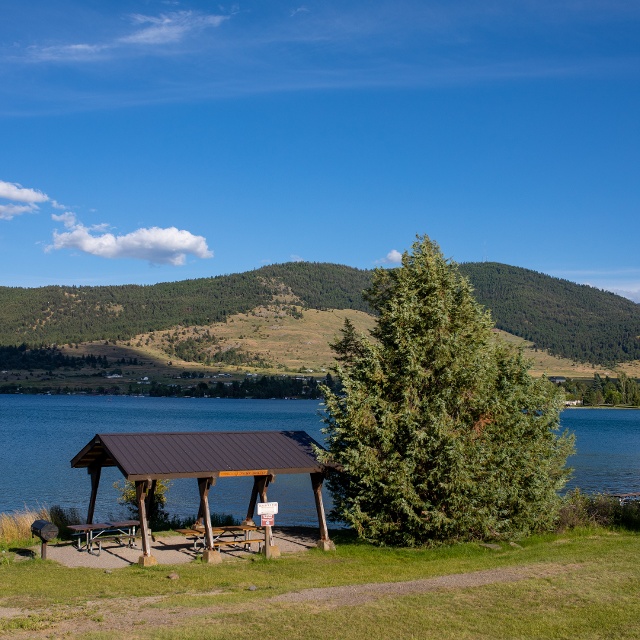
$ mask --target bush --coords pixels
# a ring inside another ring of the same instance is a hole
[[[83,520],[77,508],[64,508],[58,505],[53,505],[49,511],[49,520],[59,528],[59,538],[69,538],[71,533],[68,527],[70,525],[81,524]]]
[[[156,483],[154,502],[147,514],[150,528],[155,531],[170,529],[178,520],[169,516],[165,509],[170,482],[166,480],[159,479]],[[132,518],[138,518],[138,505],[135,484],[128,480],[114,482],[113,487],[119,492],[118,502],[126,506]]]
[[[182,518],[178,516],[168,514],[165,508],[170,481],[159,479],[156,484],[155,505],[152,511],[147,514],[150,528],[154,531],[167,531],[191,527],[196,518]],[[117,502],[126,505],[132,518],[137,519],[139,515],[136,494],[135,484],[126,480],[122,482],[116,482],[113,486],[120,494]],[[212,526],[232,526],[240,523],[232,515],[211,513],[211,520]]]
[[[564,495],[558,514],[557,530],[561,532],[579,527],[599,526],[604,527],[622,527],[629,530],[640,531],[640,501],[620,502],[619,498],[606,494],[586,494],[576,489]]]

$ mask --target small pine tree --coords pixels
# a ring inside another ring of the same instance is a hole
[[[329,458],[341,471],[330,476],[329,485],[334,501],[334,515],[354,527],[362,538],[384,544],[416,545],[434,541],[512,537],[552,526],[558,506],[558,491],[567,480],[566,459],[573,450],[573,437],[558,432],[562,393],[545,379],[533,380],[522,354],[495,339],[490,314],[474,300],[471,287],[453,262],[444,259],[438,246],[427,237],[419,237],[397,270],[377,270],[366,299],[379,316],[371,340],[359,334],[347,320],[342,339],[332,345],[338,361],[335,370],[344,385],[339,395],[324,387]]]

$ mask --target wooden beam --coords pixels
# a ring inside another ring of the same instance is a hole
[[[280,557],[280,548],[274,545],[272,527],[270,526],[265,526],[265,540],[264,551],[266,558],[270,559]],[[258,492],[262,503],[268,502],[267,489],[270,483],[275,481],[275,475],[272,474],[259,478],[257,485]]]
[[[94,516],[97,495],[101,474],[101,466],[99,463],[88,468],[91,479],[91,494],[87,517],[87,523],[92,525]]]
[[[258,495],[260,491],[260,482],[266,482],[266,476],[254,476],[254,480],[252,489],[248,508],[246,518],[243,522],[244,525],[254,525],[255,523],[253,519],[254,517],[256,504]]]
[[[149,522],[153,521],[156,514],[156,502],[155,497],[157,485],[157,480],[153,479],[151,482],[149,491],[145,499],[145,503],[147,516]]]
[[[324,550],[334,550],[336,545],[330,540],[326,520],[325,512],[323,504],[322,488],[324,477],[322,473],[311,473],[310,475],[313,489],[319,525],[320,535],[320,539],[317,546]]]
[[[204,521],[205,535],[205,548],[210,551],[213,551],[213,538],[209,505],[208,498],[208,494],[211,486],[215,485],[215,478],[211,477],[206,478],[198,478],[198,484],[200,496],[200,508],[199,512],[202,516]]]
[[[213,533],[211,523],[211,519],[208,498],[209,491],[216,481],[216,477],[206,477],[204,478],[198,478],[198,482],[200,497],[200,513],[204,522],[205,534],[204,536],[205,548],[202,554],[202,561],[206,563],[219,563],[223,561],[219,549],[214,549]]]
[[[137,501],[138,505],[140,526],[142,543],[142,549],[143,553],[139,560],[139,564],[143,566],[149,566],[157,563],[151,552],[151,535],[147,516],[146,505],[147,497],[150,490],[150,481],[146,480],[139,480],[135,482]]]

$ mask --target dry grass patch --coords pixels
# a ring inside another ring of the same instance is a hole
[[[617,377],[617,372],[611,369],[586,363],[579,363],[572,360],[554,356],[541,349],[535,350],[533,343],[503,331],[496,329],[494,334],[504,341],[517,347],[523,347],[526,357],[532,360],[533,364],[530,371],[533,376],[551,375],[564,376],[570,378],[592,378],[595,372],[602,376]],[[640,362],[633,362],[618,366],[618,370],[624,371],[631,376],[640,376]]]
[[[116,342],[95,341],[80,344],[76,347],[68,345],[60,349],[68,356],[86,355],[105,356],[110,360],[135,358],[146,363],[141,367],[123,367],[135,376],[172,377],[180,370],[199,371],[251,371],[269,373],[297,372],[301,369],[313,369],[315,374],[330,368],[335,362],[329,344],[337,338],[346,317],[352,322],[358,331],[367,332],[375,326],[375,317],[362,312],[350,310],[304,310],[300,307],[294,307],[288,299],[289,311],[283,311],[283,307],[277,304],[257,308],[252,311],[229,317],[226,323],[195,326],[177,326],[170,329],[141,334],[129,340]],[[533,343],[503,331],[495,330],[496,336],[515,346],[522,346],[533,363],[531,371],[533,376],[558,375],[573,378],[591,378],[595,372],[603,376],[617,377],[617,373],[612,369],[553,356],[543,350],[535,350]],[[238,366],[222,363],[204,364],[182,360],[170,354],[170,338],[184,340],[200,337],[208,331],[218,342],[208,347],[212,355],[216,350],[236,348],[264,362],[260,368],[246,364]],[[618,365],[616,371],[623,371],[632,377],[640,377],[640,361]],[[105,380],[97,380],[94,384],[104,384]]]
[[[27,540],[31,538],[31,526],[34,521],[39,519],[50,520],[49,510],[44,507],[36,510],[26,508],[22,510],[9,513],[0,513],[0,544],[7,545],[17,542]]]
[[[367,313],[351,310],[304,310],[300,307],[292,307],[293,315],[275,305],[257,308],[250,312],[229,317],[226,323],[192,326],[177,326],[170,329],[142,334],[128,341],[134,346],[129,347],[124,343],[112,344],[88,343],[67,353],[103,355],[111,358],[134,357],[154,363],[154,373],[175,375],[177,370],[235,371],[239,369],[267,373],[297,372],[301,369],[312,369],[314,373],[321,373],[333,366],[334,358],[329,344],[337,339],[346,319],[350,320],[358,330],[367,333],[374,325],[375,319]],[[256,362],[263,362],[259,367],[251,364],[229,365],[222,362],[212,362],[206,365],[182,360],[171,353],[172,342],[199,339],[208,336],[202,348],[212,360],[216,351],[236,349],[253,357]]]

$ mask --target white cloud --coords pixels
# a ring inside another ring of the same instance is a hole
[[[71,212],[66,212],[63,214],[58,215],[56,214],[52,214],[52,219],[58,222],[62,222],[66,228],[73,228],[77,223],[76,215]]]
[[[163,228],[156,227],[142,228],[125,235],[115,235],[104,231],[105,225],[89,228],[77,222],[73,214],[66,213],[59,216],[53,215],[53,219],[63,223],[69,231],[62,232],[54,231],[52,244],[46,250],[74,249],[97,256],[111,259],[124,258],[145,260],[153,264],[168,264],[179,266],[185,264],[187,254],[200,258],[213,258],[213,252],[209,250],[206,240],[203,236],[197,236],[185,230],[180,230],[175,227]]]
[[[34,210],[34,206],[28,205],[0,204],[0,219],[6,220],[10,220],[14,217]]]
[[[393,249],[383,258],[375,261],[375,264],[400,264],[402,260],[402,253],[401,253],[395,249]]]
[[[304,262],[304,258],[303,258],[300,256],[295,254],[291,254],[290,256],[290,260],[294,262]]]
[[[402,253],[394,249],[387,254],[386,259],[388,263],[400,264],[402,260]]]
[[[0,199],[9,200],[9,203],[0,203],[0,219],[9,220],[18,215],[31,212],[38,210],[38,203],[46,202],[50,200],[47,195],[39,191],[32,189],[23,187],[17,183],[13,183],[0,180]]]
[[[0,180],[0,198],[32,204],[49,201],[49,197],[45,194],[36,190],[22,187],[20,184],[7,182]]]

